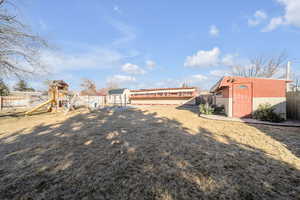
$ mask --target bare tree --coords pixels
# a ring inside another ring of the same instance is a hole
[[[300,75],[293,74],[292,77],[293,82],[291,84],[291,89],[294,91],[300,91]]]
[[[80,93],[82,94],[80,95],[96,95],[97,93],[96,84],[91,80],[87,79],[83,79],[81,85],[79,85],[83,88]]]
[[[40,61],[39,57],[40,50],[45,47],[47,47],[47,43],[42,39],[40,37],[30,33],[29,29],[17,18],[17,14],[10,12],[15,8],[12,3],[7,0],[0,0],[0,77],[6,77],[15,76],[19,78],[32,74],[40,70],[44,70],[44,67]],[[11,7],[11,9],[7,8]]]
[[[270,78],[275,76],[279,74],[277,73],[286,66],[285,65],[287,58],[285,54],[286,53],[282,53],[278,56],[270,57],[258,56],[252,59],[250,59],[250,64],[246,66],[244,65],[237,65],[231,66],[232,68],[232,75],[238,76],[249,77],[259,77]],[[284,74],[282,74],[279,78],[283,78]]]
[[[106,87],[108,90],[112,89],[116,89],[120,88],[119,84],[117,82],[109,81],[106,83]]]

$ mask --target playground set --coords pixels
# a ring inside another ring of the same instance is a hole
[[[76,100],[77,95],[74,95],[70,94],[69,89],[68,91],[69,86],[67,83],[62,80],[53,80],[49,85],[48,93],[49,99],[45,102],[37,106],[30,110],[24,114],[29,115],[33,113],[46,106],[48,106],[46,111],[50,112],[54,111],[56,112],[60,110],[64,110],[67,112],[74,108],[75,98]]]

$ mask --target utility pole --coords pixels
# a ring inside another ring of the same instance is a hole
[[[287,92],[290,92],[291,91],[291,87],[290,83],[291,79],[291,65],[292,65],[291,61],[288,61],[286,71],[286,81],[288,81],[286,85],[287,89]]]

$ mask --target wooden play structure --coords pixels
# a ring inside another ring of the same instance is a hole
[[[47,101],[37,106],[30,110],[25,113],[27,115],[29,115],[35,112],[43,107],[48,105],[47,111],[49,112],[53,111],[57,111],[62,108],[67,108],[68,112],[72,106],[69,104],[71,104],[70,97],[68,89],[69,85],[65,82],[62,80],[53,80],[49,85],[48,94],[49,98]]]

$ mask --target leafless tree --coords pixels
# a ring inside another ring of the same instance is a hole
[[[16,10],[15,6],[7,0],[0,0],[0,77],[6,77],[15,76],[19,78],[24,78],[24,76],[29,75],[44,69],[43,65],[40,61],[39,57],[40,50],[45,47],[47,47],[47,43],[42,39],[38,36],[35,35],[30,32],[28,27],[23,24],[18,18],[16,12],[12,13],[13,10]]]
[[[244,65],[237,65],[231,66],[232,68],[232,75],[236,76],[251,77],[259,77],[270,78],[276,76],[280,70],[284,68],[287,60],[286,53],[282,53],[278,56],[270,57],[258,56],[252,59],[250,59],[250,64],[246,66]],[[282,74],[279,78],[283,78],[284,74]]]
[[[103,96],[107,95],[108,91],[108,89],[106,88],[102,88],[98,90],[97,93],[102,96]]]
[[[293,82],[291,84],[292,90],[295,91],[300,91],[300,75],[293,74],[292,77]]]
[[[106,87],[108,90],[112,89],[116,89],[120,88],[119,84],[117,82],[109,81],[106,83]]]
[[[80,93],[82,94],[80,95],[96,95],[97,93],[96,84],[91,80],[87,79],[83,79],[81,85],[79,85],[83,88]]]

